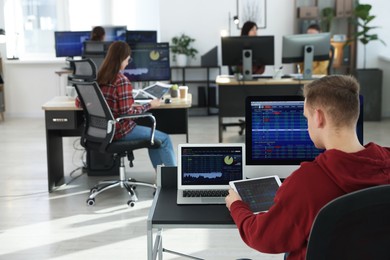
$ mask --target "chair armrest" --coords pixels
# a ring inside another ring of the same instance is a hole
[[[140,114],[125,115],[121,115],[115,120],[118,122],[124,119],[129,119],[146,118],[146,117],[149,118],[151,121],[152,126],[151,129],[151,139],[150,141],[153,146],[154,142],[154,138],[156,125],[156,120],[154,116],[150,113],[144,113]]]

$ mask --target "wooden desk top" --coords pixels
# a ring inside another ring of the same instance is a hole
[[[282,85],[280,84],[287,85],[296,85],[307,84],[311,82],[311,80],[298,80],[290,78],[279,79],[265,78],[261,78],[256,80],[250,81],[237,81],[235,77],[234,76],[222,75],[218,75],[216,79],[216,83],[221,86],[228,85],[238,85],[236,86],[243,85]]]
[[[81,108],[77,108],[75,105],[75,98],[66,96],[56,96],[54,98],[42,105],[42,109],[45,110],[82,110]],[[153,109],[171,109],[186,108],[190,108],[192,104],[192,96],[189,92],[187,99],[173,98],[172,98],[168,95],[163,97],[165,98],[164,99],[169,98],[171,98],[172,103],[168,104],[164,104],[164,100],[161,101],[161,106]]]

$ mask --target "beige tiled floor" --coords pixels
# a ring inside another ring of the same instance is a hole
[[[140,200],[134,208],[128,208],[126,204],[128,197],[125,191],[115,190],[104,193],[96,199],[96,206],[88,207],[85,203],[90,187],[102,177],[89,177],[78,170],[71,176],[69,172],[82,165],[83,152],[79,150],[78,138],[64,138],[66,177],[68,184],[51,193],[47,192],[46,150],[44,120],[40,119],[7,119],[0,123],[0,259],[146,259],[146,219],[152,199],[152,192],[145,188],[138,188]],[[242,257],[257,259],[283,259],[282,255],[271,255],[261,254],[250,249],[241,241],[236,229],[172,229],[164,231],[164,246],[169,249],[192,254],[207,259],[236,259]],[[217,117],[190,117],[190,143],[217,143]],[[379,122],[365,122],[365,142],[374,141],[390,147],[390,119]],[[135,167],[130,172],[137,172],[137,179],[152,181],[154,176],[146,151],[140,151],[136,155]],[[237,135],[237,129],[229,128],[225,134],[224,142],[244,142],[243,137]],[[185,136],[172,136],[174,146],[185,141]],[[164,254],[164,259],[183,259],[174,255]]]

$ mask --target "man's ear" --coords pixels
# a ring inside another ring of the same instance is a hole
[[[317,128],[323,128],[325,126],[326,122],[325,114],[324,114],[323,110],[319,109],[315,109],[314,114],[314,119],[316,123]]]

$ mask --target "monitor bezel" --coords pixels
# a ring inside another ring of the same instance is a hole
[[[137,44],[148,43],[157,43],[158,41],[157,36],[157,31],[153,30],[127,30],[126,35],[126,42],[130,45],[128,46],[132,47]],[[137,41],[135,42],[131,41],[131,37],[129,36],[132,34],[137,34],[141,36],[143,36],[142,41]],[[150,35],[152,39],[146,40],[144,39],[149,38]],[[148,37],[145,37],[146,36]]]
[[[103,27],[105,31],[105,36],[104,41],[110,42],[117,41],[126,41],[127,35],[127,26],[125,25],[116,25],[118,26],[112,25],[105,25],[101,27]],[[113,34],[113,32],[117,32],[119,31],[123,31],[124,34],[121,37]]]
[[[252,159],[252,120],[251,111],[252,113],[251,104],[252,101],[304,101],[304,97],[301,95],[285,95],[283,96],[250,96],[246,97],[245,106],[245,116],[246,128],[245,141],[246,161],[246,165],[300,165],[302,162],[315,160],[315,158],[284,159]],[[364,145],[363,131],[364,127],[363,124],[364,120],[363,115],[364,115],[363,110],[363,96],[359,94],[359,116],[357,121],[356,130],[358,138],[361,144]]]
[[[251,113],[252,111],[251,102],[263,101],[267,102],[268,101],[304,101],[304,97],[301,95],[286,95],[284,96],[250,96],[246,98],[246,111],[245,115],[246,125],[246,135],[245,139],[246,155],[246,165],[299,165],[301,162],[313,160],[315,158],[288,159],[253,159],[252,152],[252,117]]]
[[[168,76],[166,77],[160,77],[156,75],[150,76],[149,74],[149,77],[145,76],[133,76],[125,72],[132,65],[129,63],[124,70],[124,74],[130,81],[135,82],[139,82],[160,81],[170,81],[171,79],[170,58],[170,51],[169,42],[160,42],[158,43],[140,43],[132,47],[131,46],[132,52],[132,57],[134,57],[134,53],[137,49],[141,49],[143,48],[152,50],[154,48],[163,48],[167,50],[168,51],[167,60]]]
[[[84,41],[90,40],[90,31],[56,31],[54,32],[55,44],[55,54],[57,58],[66,57],[81,57],[83,53],[83,51]],[[88,38],[81,42],[80,43],[80,51],[76,53],[76,52],[70,54],[75,54],[73,55],[66,55],[59,51],[59,45],[58,47],[59,41],[59,34],[67,34],[68,36],[73,34],[74,35],[79,34],[77,35],[84,36],[88,36],[86,37]]]

